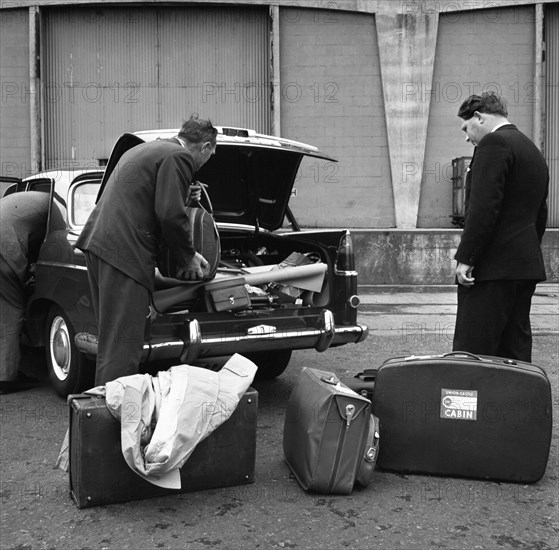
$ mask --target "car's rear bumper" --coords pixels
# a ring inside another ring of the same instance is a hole
[[[310,327],[270,332],[264,325],[260,332],[256,331],[249,334],[218,335],[212,334],[204,335],[200,327],[200,323],[194,318],[185,325],[184,334],[181,339],[154,341],[144,344],[143,362],[153,362],[177,358],[182,363],[191,363],[200,357],[215,357],[269,350],[288,349],[315,349],[323,352],[331,346],[337,346],[349,343],[357,343],[362,341],[368,336],[368,327],[360,323],[348,326],[336,326],[331,312],[325,308],[320,315],[319,322],[315,328]],[[80,352],[92,355],[97,355],[97,338],[85,333],[76,334],[75,342]]]

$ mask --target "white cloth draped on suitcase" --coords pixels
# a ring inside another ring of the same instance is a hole
[[[138,475],[157,486],[179,489],[181,485],[179,469],[193,452],[197,444],[204,439],[233,414],[239,401],[253,381],[257,368],[252,362],[239,354],[234,354],[219,372],[187,365],[176,366],[153,377],[149,375],[133,375],[119,378],[106,384],[105,389],[106,404],[111,412],[121,423],[121,443],[123,455],[127,463]]]

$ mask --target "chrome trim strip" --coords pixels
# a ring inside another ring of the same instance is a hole
[[[49,261],[39,260],[36,265],[47,266],[52,267],[72,269],[83,270],[87,271],[87,267],[76,264]]]
[[[319,329],[307,329],[303,331],[289,331],[263,334],[241,335],[234,336],[212,337],[202,338],[202,345],[229,344],[237,344],[245,342],[263,340],[267,340],[271,341],[276,340],[293,339],[314,336],[319,337],[322,335],[323,331]]]
[[[202,338],[200,325],[198,319],[193,319],[187,324],[188,333],[184,349],[180,356],[181,362],[188,364],[195,360],[200,355],[201,347],[203,339]]]
[[[231,343],[236,346],[261,340],[266,341],[282,341],[305,340],[322,337],[325,332],[323,328],[312,329],[279,331],[274,333],[262,334],[223,336],[202,337],[200,348],[206,348],[206,346],[215,346],[222,347]],[[331,332],[329,332],[330,344],[337,343],[349,342],[352,337],[358,337],[359,341],[364,340],[368,332],[368,328],[364,325],[360,324],[350,326],[332,327],[326,320],[326,326],[330,328]],[[291,344],[285,347],[290,347]]]
[[[347,271],[339,270],[335,268],[334,270],[334,274],[338,276],[352,277],[358,275],[358,272],[354,270],[350,271],[349,270]]]
[[[183,341],[177,341],[179,340],[175,341],[165,342],[150,345],[148,344],[144,344],[144,350],[148,349],[155,350],[163,349],[167,348],[176,347],[181,347],[185,346]]]
[[[318,346],[317,342],[325,333],[324,329],[293,330],[268,334],[261,334],[226,336],[222,337],[212,336],[204,338],[200,336],[200,326],[197,320],[193,320],[187,327],[189,335],[193,337],[192,343],[177,340],[151,344],[144,344],[141,362],[177,358],[186,363],[191,362],[202,355],[207,356],[217,356],[254,351],[260,351],[261,347],[257,345],[257,349],[252,349],[252,345],[262,341],[266,342],[275,341],[282,344],[278,348],[285,349],[309,349]],[[355,325],[335,327],[328,337],[328,345],[362,342],[368,336],[368,326],[359,323]],[[75,339],[78,349],[83,353],[96,355],[98,343],[90,341],[88,345]],[[328,319],[325,323],[328,327]],[[323,351],[317,347],[317,351]]]
[[[323,309],[320,314],[319,323],[321,334],[318,340],[315,344],[316,351],[321,352],[325,351],[330,345],[335,335],[335,322],[334,317],[331,311],[326,309]]]

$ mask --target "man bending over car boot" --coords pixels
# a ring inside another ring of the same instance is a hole
[[[23,329],[27,295],[26,284],[31,274],[31,267],[37,260],[39,249],[45,237],[49,203],[49,193],[30,191],[14,193],[0,199],[0,234],[1,238],[0,257],[0,394],[25,390],[33,386],[32,382],[19,371],[21,360],[20,340]]]
[[[209,262],[193,249],[185,205],[191,193],[194,200],[200,197],[200,189],[190,187],[194,175],[215,152],[217,131],[209,121],[193,116],[182,125],[177,137],[137,145],[123,154],[108,179],[100,199],[91,214],[76,244],[85,253],[89,280],[98,329],[98,349],[95,384],[102,385],[117,378],[138,373],[144,341],[145,320],[149,312],[149,297],[154,288],[156,260],[163,241],[173,254],[177,269],[176,278],[186,280],[202,279],[204,269]]]

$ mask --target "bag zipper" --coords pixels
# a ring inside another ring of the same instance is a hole
[[[343,445],[345,441],[346,434],[355,413],[355,405],[351,404],[347,404],[345,409],[346,415],[346,421],[344,426],[343,422],[340,426],[340,432],[338,436],[338,441],[336,454],[330,480],[328,485],[327,492],[331,492],[335,484],[337,471],[340,463],[343,449]]]

